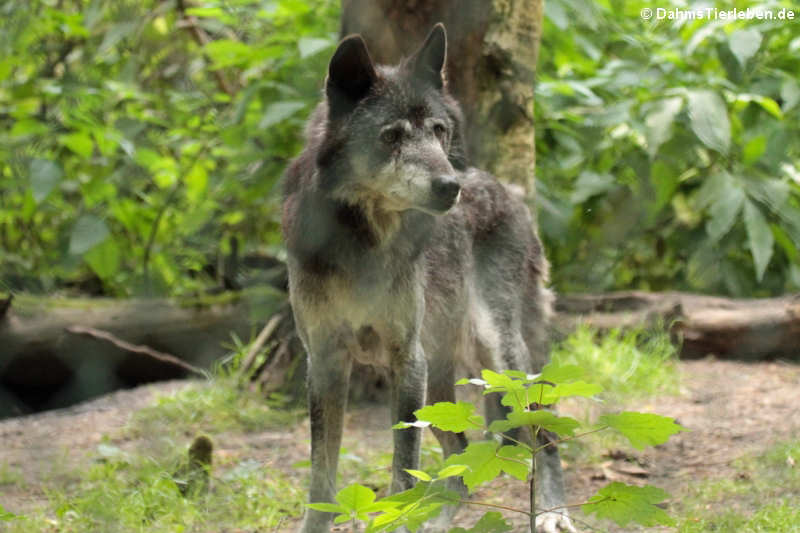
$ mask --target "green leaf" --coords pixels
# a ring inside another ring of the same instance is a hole
[[[46,199],[62,178],[63,172],[58,163],[50,160],[40,159],[33,159],[30,164],[29,168],[32,192],[35,203],[38,204]]]
[[[247,63],[253,56],[253,48],[249,45],[238,41],[227,39],[221,39],[212,41],[205,45],[204,50],[217,69]]]
[[[369,488],[359,484],[352,484],[338,492],[335,498],[338,503],[347,511],[356,513],[360,512],[366,507],[370,506],[375,500],[375,493]]]
[[[64,146],[68,148],[75,153],[85,159],[90,158],[92,154],[94,145],[90,135],[84,132],[76,132],[59,136],[59,142]]]
[[[513,411],[508,414],[505,420],[494,420],[489,427],[490,431],[495,432],[505,432],[516,427],[539,426],[563,436],[573,436],[574,432],[581,425],[578,421],[569,417],[559,417],[548,411],[542,410],[534,411]]]
[[[765,153],[767,145],[767,139],[765,135],[758,135],[747,142],[743,149],[743,156],[742,154],[743,162],[747,165],[751,165],[760,159],[763,154]]]
[[[300,38],[297,43],[301,58],[305,58],[320,52],[331,47],[335,43],[329,39],[308,37]]]
[[[69,249],[69,253],[75,255],[81,255],[88,251],[106,239],[109,235],[109,230],[106,224],[102,219],[90,214],[83,214],[76,222],[72,229],[70,236]]]
[[[347,514],[347,510],[341,506],[336,504],[330,503],[306,503],[306,507],[319,511],[324,512],[338,513],[343,514]]]
[[[444,479],[449,477],[458,476],[469,468],[465,465],[458,464],[445,467],[437,473],[437,479]]]
[[[464,473],[463,480],[471,493],[480,484],[491,480],[498,476],[502,470],[502,461],[496,457],[496,453],[498,446],[497,442],[493,441],[471,442],[461,454],[452,454],[445,462],[445,466],[456,465],[466,465],[470,469]]]
[[[297,101],[285,101],[274,103],[267,107],[258,125],[258,129],[266,129],[285,120],[306,107],[306,103]]]
[[[747,103],[754,102],[760,106],[771,115],[780,120],[783,120],[783,112],[776,101],[769,97],[758,94],[745,94],[747,93],[737,95],[736,100],[737,105],[742,102]]]
[[[735,180],[729,180],[727,187],[720,191],[720,195],[713,202],[709,211],[710,219],[706,225],[706,229],[710,239],[714,242],[718,240],[728,232],[734,223],[741,209],[745,198],[745,194],[740,184]]]
[[[110,30],[105,33],[103,40],[97,50],[96,55],[101,56],[110,50],[123,39],[130,35],[136,28],[138,22],[132,21],[125,21],[113,25]]]
[[[635,412],[625,412],[618,414],[610,414],[601,416],[597,424],[608,426],[619,432],[628,439],[633,447],[637,449],[642,449],[648,446],[654,446],[666,442],[670,436],[688,429],[675,423],[674,419],[659,415]]]
[[[83,258],[90,267],[101,280],[109,280],[119,270],[120,260],[120,250],[116,240],[108,238],[104,240],[102,243],[93,247],[84,254]]]
[[[230,15],[220,7],[190,7],[186,9],[186,14],[203,18],[214,18],[227,25],[235,25],[237,21],[235,17]]]
[[[726,106],[723,100],[717,93],[710,90],[693,90],[688,92],[688,105],[689,117],[692,130],[706,146],[721,153],[726,154],[729,150],[731,139],[731,127]]]
[[[475,406],[469,403],[461,402],[457,403],[447,402],[438,402],[438,403],[421,408],[414,413],[418,420],[430,422],[435,427],[444,431],[458,432],[462,432],[468,429],[482,429],[485,424],[483,417],[475,414]]]
[[[615,181],[613,176],[609,174],[601,174],[590,171],[582,171],[575,184],[575,189],[570,197],[570,201],[574,204],[581,204],[593,196],[604,193],[610,190],[614,187]]]
[[[517,409],[522,409],[527,406],[529,402],[527,398],[527,388],[523,380],[519,379],[515,379],[508,375],[508,371],[503,373],[497,373],[485,368],[482,372],[482,378],[487,384],[484,391],[484,395],[492,393],[506,393],[500,401],[503,405]]]
[[[671,497],[668,493],[658,488],[650,486],[640,487],[632,486],[617,482],[613,482],[600,490],[580,507],[585,514],[595,514],[598,519],[610,519],[623,527],[632,522],[646,526],[673,525],[674,521],[666,512],[656,505]]]
[[[774,239],[773,234],[764,216],[756,205],[748,200],[744,205],[744,221],[746,230],[748,237],[748,241],[755,267],[757,281],[761,282],[765,271],[769,263],[773,253]]]
[[[747,62],[758,50],[762,41],[762,37],[761,33],[753,29],[744,29],[733,32],[729,37],[728,43],[730,49],[742,67],[745,67]]]
[[[432,477],[430,475],[423,471],[411,469],[405,469],[406,472],[412,476],[422,481],[426,481],[427,482],[432,481]]]
[[[682,108],[684,103],[683,98],[677,97],[672,97],[660,101],[658,109],[648,115],[645,121],[646,128],[645,133],[647,144],[647,150],[651,157],[655,155],[661,145],[670,137],[673,123],[675,118]]]
[[[783,100],[783,107],[782,109],[784,113],[793,108],[800,102],[800,85],[794,78],[788,78],[783,81],[781,88],[781,100]]]
[[[667,162],[660,159],[653,162],[650,169],[650,180],[656,193],[655,208],[656,213],[671,202],[679,183],[679,177],[675,169]]]
[[[186,185],[186,192],[187,198],[191,203],[195,204],[201,200],[206,193],[208,182],[208,173],[203,161],[197,161],[190,169],[187,173],[184,178]]]
[[[407,526],[411,531],[415,531],[426,521],[437,515],[445,503],[454,503],[459,501],[460,496],[457,492],[447,489],[444,484],[438,483],[419,482],[415,487],[400,493],[388,496],[376,502],[373,506],[382,506],[383,513],[375,517],[368,531],[374,531],[393,530],[402,525]]]
[[[530,386],[529,399],[542,405],[551,405],[557,402],[560,398],[577,396],[584,397],[592,397],[604,391],[601,385],[579,381],[569,383],[564,383],[558,384],[554,387],[544,384]]]
[[[17,518],[17,515],[14,514],[8,511],[0,504],[0,521],[9,521],[13,520]]]
[[[497,457],[500,462],[502,471],[521,481],[525,481],[531,469],[531,452],[522,446],[516,445],[507,445],[501,447],[497,452]]]
[[[503,518],[502,514],[496,511],[491,511],[484,514],[478,522],[473,527],[468,530],[460,527],[450,529],[448,533],[503,533],[512,531],[512,526]]]

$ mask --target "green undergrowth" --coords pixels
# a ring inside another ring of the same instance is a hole
[[[231,378],[212,380],[208,382],[199,382],[170,395],[162,396],[153,405],[136,412],[128,429],[131,436],[145,435],[166,431],[174,433],[191,435],[200,432],[205,432],[213,434],[229,431],[238,431],[249,432],[290,425],[298,421],[304,415],[300,409],[285,409],[283,397],[275,395],[265,400],[262,394],[238,387]]]
[[[683,507],[679,533],[724,532],[751,533],[789,533],[800,532],[800,468],[800,437],[776,445],[760,455],[748,455],[733,462],[734,473],[722,479],[706,481],[688,488],[687,493],[681,500]]]
[[[215,369],[212,379],[191,383],[176,392],[159,397],[153,404],[134,413],[129,424],[115,435],[106,435],[96,449],[89,451],[81,461],[82,466],[63,466],[57,474],[41,479],[36,490],[44,496],[41,507],[18,515],[0,506],[0,531],[12,533],[160,532],[169,533],[223,531],[275,531],[289,516],[299,515],[306,491],[285,473],[274,469],[255,459],[256,451],[215,454],[209,492],[193,497],[184,497],[178,488],[182,483],[181,465],[185,465],[188,445],[196,435],[207,434],[218,444],[242,434],[273,428],[293,426],[302,416],[302,410],[287,408],[280,395],[268,398],[241,385],[236,376],[236,365]],[[0,468],[2,482],[16,480],[12,471]]]
[[[250,530],[270,530],[276,527],[289,515],[298,515],[303,495],[285,476],[254,461],[224,466],[212,476],[211,489],[208,494],[192,498],[183,498],[176,483],[176,473],[180,460],[178,453],[154,456],[144,452],[128,453],[111,444],[103,443],[93,452],[91,463],[70,486],[45,486],[46,506],[22,516],[16,516],[7,511],[4,519],[0,512],[0,530],[12,533],[39,533],[44,531],[63,533],[167,532],[172,533],[188,532],[223,531],[239,528]]]
[[[674,394],[678,388],[677,351],[670,339],[669,334],[662,329],[633,329],[625,330],[615,329],[602,333],[583,324],[564,340],[555,346],[552,355],[552,360],[560,365],[573,364],[583,369],[593,382],[602,386],[605,392],[600,396],[611,404],[665,393]]]
[[[605,413],[630,405],[639,406],[645,399],[658,395],[679,395],[679,381],[677,348],[671,343],[669,333],[660,328],[600,331],[582,324],[571,334],[553,347],[552,362],[558,365],[575,365],[583,369],[592,382],[602,386],[603,390],[592,402],[579,402],[567,397],[559,406],[559,411],[588,423]],[[613,449],[631,450],[624,439],[613,433],[601,432],[592,439],[567,441],[561,446],[563,458],[569,462],[592,463],[603,461],[608,450]]]

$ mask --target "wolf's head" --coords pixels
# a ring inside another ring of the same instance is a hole
[[[455,101],[447,94],[445,73],[447,43],[444,26],[437,23],[418,52],[398,65],[390,67],[374,66],[365,43],[359,35],[350,36],[340,43],[330,62],[326,83],[327,119],[322,148],[317,159],[321,185],[335,197],[350,203],[374,203],[383,211],[421,210],[433,214],[443,214],[457,203],[461,191],[456,172],[464,167],[461,114]]]

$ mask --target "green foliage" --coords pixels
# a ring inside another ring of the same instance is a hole
[[[661,509],[656,505],[669,498],[669,494],[662,490],[651,486],[640,487],[628,485],[618,482],[613,482],[601,489],[581,507],[585,514],[594,514],[599,518],[611,519],[621,526],[626,526],[630,521],[646,526],[671,525],[675,522]]]
[[[637,448],[664,443],[672,435],[685,429],[670,418],[652,414],[629,412],[601,416],[596,427],[583,433],[575,433],[582,425],[579,421],[537,408],[545,397],[551,404],[564,397],[592,397],[603,390],[601,386],[582,381],[582,368],[569,364],[560,366],[554,362],[547,365],[539,375],[530,375],[517,371],[496,372],[483,370],[480,378],[464,379],[457,383],[481,386],[486,394],[501,394],[503,404],[511,408],[504,419],[494,421],[486,428],[483,418],[475,415],[475,406],[465,403],[442,402],[415,411],[416,422],[397,424],[394,429],[400,431],[413,427],[432,427],[445,431],[461,432],[467,429],[489,430],[513,444],[502,445],[495,439],[470,442],[462,453],[450,455],[435,476],[426,471],[407,470],[418,482],[414,488],[376,501],[372,490],[353,484],[336,495],[337,503],[313,503],[308,506],[319,511],[338,513],[337,522],[350,520],[368,522],[367,532],[392,531],[402,526],[414,531],[441,511],[442,505],[464,503],[481,505],[482,502],[462,501],[457,493],[446,490],[444,480],[459,475],[471,494],[483,484],[505,473],[521,481],[533,482],[535,471],[535,454],[554,443],[530,445],[515,430],[522,428],[534,437],[543,428],[558,435],[558,442],[577,438],[606,429],[613,429],[628,439]],[[583,505],[584,512],[611,519],[622,525],[634,522],[644,525],[669,525],[674,522],[658,505],[669,496],[658,488],[630,486],[615,482],[605,487]],[[508,531],[510,527],[498,512],[486,514],[470,531]],[[530,509],[511,509],[529,516],[532,523],[537,513]],[[464,528],[454,528],[451,533],[465,532]],[[538,443],[538,438],[527,441]]]
[[[0,521],[4,521],[7,522],[17,518],[17,515],[7,511],[0,504]]]
[[[678,384],[676,347],[672,343],[668,333],[660,329],[648,330],[621,330],[617,329],[602,333],[586,326],[580,326],[568,337],[553,348],[552,357],[555,368],[572,367],[579,369],[572,374],[576,376],[591,376],[592,381],[603,388],[602,397],[617,403],[626,398],[634,398],[675,391]],[[564,378],[549,378],[545,374],[542,378],[564,382]]]
[[[464,483],[471,492],[482,484],[495,478],[504,472],[520,480],[525,480],[529,471],[530,453],[522,447],[509,445],[501,446],[493,440],[487,441],[476,441],[470,442],[466,449],[460,454],[451,455],[446,461],[447,466],[462,465],[467,466],[467,471],[462,476]]]
[[[151,450],[129,453],[105,443],[91,454],[96,461],[88,468],[74,474],[74,481],[67,486],[51,484],[45,488],[47,502],[45,508],[32,510],[11,520],[3,530],[12,533],[38,533],[44,531],[57,531],[65,533],[80,533],[88,531],[105,531],[112,532],[145,531],[157,533],[171,533],[183,531],[219,531],[235,529],[270,529],[276,527],[289,514],[299,512],[303,492],[293,486],[284,475],[259,463],[242,462],[214,475],[213,488],[207,495],[185,499],[178,490],[177,480],[173,478],[178,457],[173,453],[155,458]]]
[[[419,419],[426,422],[402,423],[402,422],[394,426],[393,429],[404,429],[411,426],[422,427],[432,424],[446,431],[458,432],[462,432],[468,429],[481,429],[485,424],[483,417],[475,414],[475,406],[471,404],[462,402],[455,404],[451,402],[437,402],[439,403],[427,406],[419,410]]]
[[[492,511],[485,513],[477,523],[473,527],[468,530],[461,528],[454,528],[450,530],[450,533],[504,533],[512,530],[512,526],[505,521],[500,513]]]
[[[641,0],[551,0],[546,3],[536,98],[537,166],[541,230],[551,259],[555,285],[564,291],[599,291],[623,287],[656,290],[672,288],[726,293],[734,295],[775,294],[800,288],[800,82],[800,38],[795,20],[676,20],[641,19],[640,11],[653,5]],[[710,3],[720,9],[749,8],[777,13],[785,8],[798,13],[796,5],[784,0]],[[686,3],[670,0],[657,7],[687,9]]]
[[[606,426],[614,429],[626,437],[634,448],[641,450],[648,446],[654,446],[665,443],[670,436],[687,429],[674,422],[671,418],[653,414],[634,412],[624,412],[617,414],[609,414],[601,416],[598,422],[601,426]]]
[[[338,27],[339,2],[333,0],[204,2],[182,14],[175,3],[124,0],[119,2],[33,0],[29,2],[6,2],[0,9],[0,201],[0,264],[11,288],[47,290],[85,279],[99,278],[104,292],[116,295],[157,292],[174,294],[205,287],[214,282],[203,270],[227,252],[229,239],[236,236],[246,253],[263,247],[275,254],[280,246],[276,184],[288,160],[299,151],[303,119],[317,100],[321,76]]]

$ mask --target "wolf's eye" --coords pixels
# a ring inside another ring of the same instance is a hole
[[[399,129],[395,128],[391,128],[385,130],[381,132],[380,137],[381,141],[387,144],[394,144],[398,142],[401,137],[401,133]]]
[[[445,126],[443,124],[437,123],[433,126],[434,135],[435,134],[439,139],[443,139],[445,136],[447,131]]]

